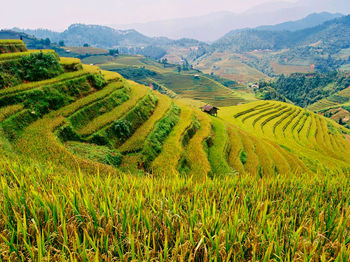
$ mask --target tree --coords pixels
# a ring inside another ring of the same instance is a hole
[[[166,58],[162,59],[162,63],[164,66],[165,68],[166,64],[168,64],[168,60],[169,59]]]
[[[115,56],[119,55],[119,50],[117,49],[111,49],[110,51],[109,49],[109,53],[111,56]]]
[[[89,47],[89,45],[90,44],[86,43],[82,46],[85,47]]]
[[[177,68],[178,73],[180,73],[182,68],[180,67],[182,66],[178,65]]]
[[[49,46],[51,43],[50,39],[48,38],[47,38],[43,41],[44,45]]]
[[[62,41],[59,41],[59,46],[64,47],[65,45],[64,41],[60,40]]]

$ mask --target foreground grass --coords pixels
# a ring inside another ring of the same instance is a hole
[[[86,175],[73,173],[65,174],[57,172],[55,168],[49,164],[44,167],[31,163],[21,164],[15,161],[6,161],[2,159],[0,163],[0,258],[5,261],[26,260],[40,261],[55,260],[97,261],[128,260],[155,260],[159,261],[172,260],[241,261],[245,260],[274,261],[326,261],[330,260],[349,261],[350,185],[350,178],[329,175],[301,176],[276,176],[272,178],[260,178],[250,175],[211,180],[205,179],[200,184],[184,178],[155,179],[147,177]]]

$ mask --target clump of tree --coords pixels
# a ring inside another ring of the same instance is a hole
[[[344,89],[350,85],[350,77],[347,73],[332,71],[334,72],[320,73],[321,72],[313,73],[296,73],[289,76],[281,75],[273,82],[260,81],[259,86],[264,92],[264,88],[269,87],[276,91],[279,94],[285,97],[297,105],[302,107],[306,107],[322,99],[330,96]],[[266,96],[272,95],[271,90],[270,90]]]

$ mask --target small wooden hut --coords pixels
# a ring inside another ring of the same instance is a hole
[[[219,108],[216,107],[209,104],[206,105],[202,107],[201,108],[202,111],[211,115],[216,116],[217,116],[217,111],[218,113]]]

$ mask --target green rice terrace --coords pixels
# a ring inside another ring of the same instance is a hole
[[[275,101],[257,101],[240,105],[220,108],[218,117],[213,117],[190,105],[188,100],[174,99],[123,77],[118,73],[83,64],[76,58],[61,58],[52,51],[27,50],[22,41],[0,41],[0,247],[0,261],[137,261],[302,261],[348,261],[350,257],[349,239],[350,203],[350,134],[348,130],[332,120],[296,106]]]

